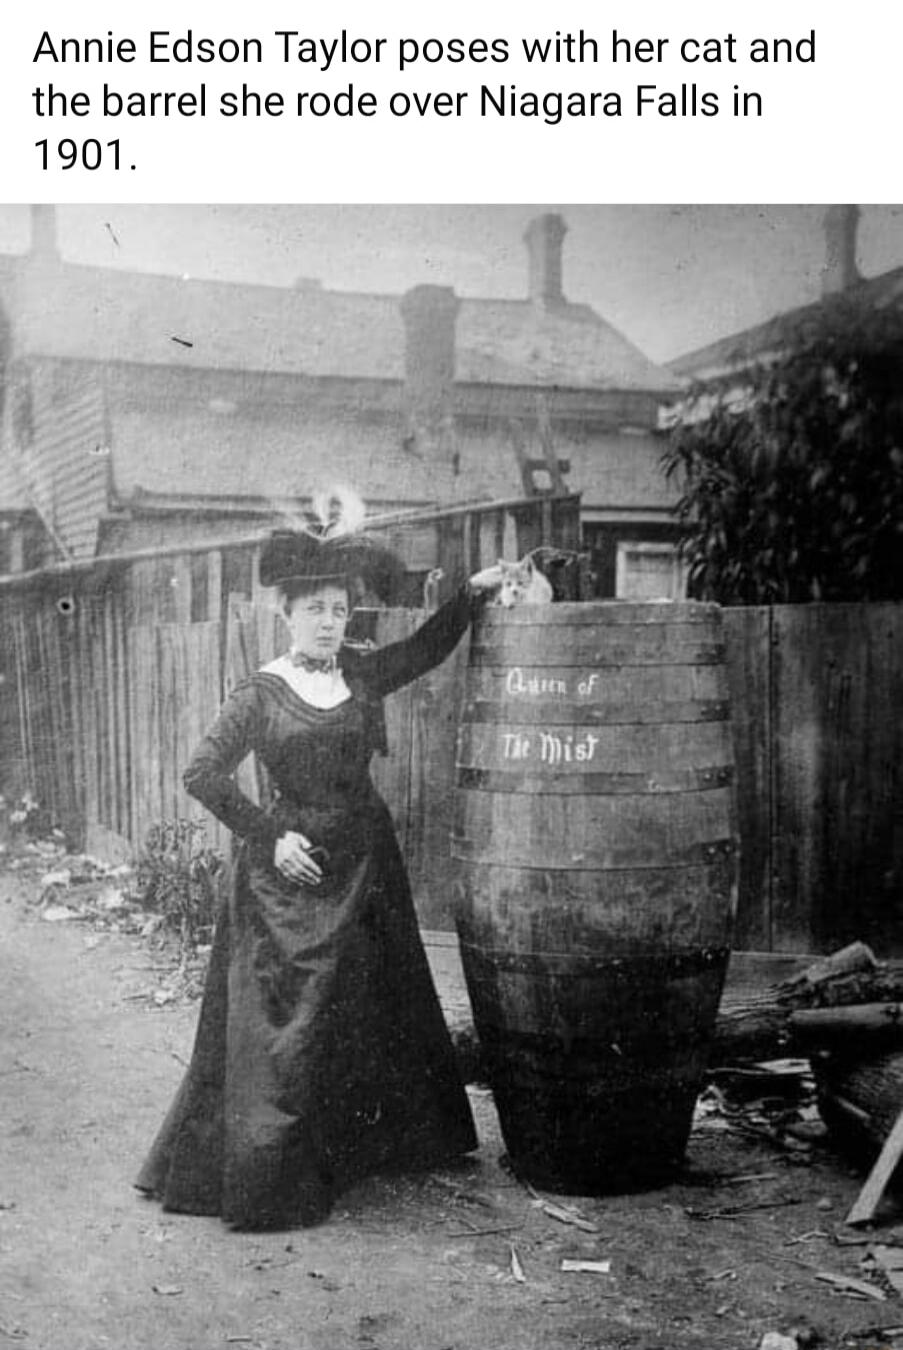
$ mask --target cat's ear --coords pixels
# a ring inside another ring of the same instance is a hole
[[[535,567],[532,555],[527,554],[522,561],[522,566],[530,577],[534,576]]]

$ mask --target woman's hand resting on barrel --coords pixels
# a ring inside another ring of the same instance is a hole
[[[322,880],[323,874],[321,868],[311,853],[312,842],[299,832],[288,831],[276,841],[274,853],[274,865],[283,877],[296,883],[317,886]]]
[[[471,592],[475,594],[497,591],[502,584],[504,577],[504,573],[500,564],[496,563],[480,570],[469,577],[467,585]]]

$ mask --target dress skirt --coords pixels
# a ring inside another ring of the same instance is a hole
[[[237,1228],[262,1228],[314,1223],[326,1217],[336,1195],[373,1171],[430,1167],[477,1147],[472,1116],[419,934],[410,889],[388,810],[366,777],[348,769],[348,728],[341,714],[294,708],[280,695],[279,717],[293,719],[293,734],[346,754],[318,759],[329,790],[310,801],[282,799],[284,821],[327,849],[324,882],[313,888],[285,880],[273,867],[271,848],[244,841],[237,848],[230,899],[217,924],[190,1065],[135,1184],[170,1210],[219,1216]]]

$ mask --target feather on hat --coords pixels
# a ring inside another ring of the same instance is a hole
[[[276,587],[292,581],[334,581],[350,584],[360,581],[383,600],[390,599],[404,575],[403,565],[385,545],[362,532],[365,516],[364,503],[351,488],[334,487],[313,494],[311,511],[300,528],[274,530],[262,548],[259,564],[260,584],[266,587]]]

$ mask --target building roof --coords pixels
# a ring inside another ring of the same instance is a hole
[[[812,303],[783,312],[762,323],[680,356],[667,363],[667,368],[680,379],[713,379],[744,367],[780,351],[814,319],[835,301],[854,302],[877,308],[903,303],[903,266],[874,277],[861,280],[841,291]]]
[[[568,484],[602,506],[626,491],[630,506],[658,506],[662,495],[656,447],[617,428],[649,425],[652,408],[682,387],[672,374],[653,363],[587,305],[569,303],[558,289],[535,300],[455,299],[453,408],[463,414],[408,436],[406,339],[401,296],[328,290],[309,280],[290,288],[187,279],[74,264],[61,260],[45,218],[32,254],[0,261],[0,301],[12,318],[13,354],[43,369],[42,394],[91,413],[91,417],[64,417],[65,441],[43,446],[44,457],[96,453],[99,437],[109,451],[101,495],[68,480],[57,506],[68,539],[86,521],[96,534],[97,513],[124,507],[148,518],[158,511],[264,511],[305,499],[316,484],[343,480],[354,484],[372,510],[516,497],[524,491],[517,456],[504,428],[512,418],[534,418],[543,392],[564,416],[555,426],[555,452],[572,463]],[[0,501],[22,502],[22,485],[8,467],[0,465]],[[49,369],[53,362],[72,362],[65,371]],[[600,429],[609,454],[599,454]]]
[[[402,380],[404,375],[404,334],[398,296],[329,290],[308,281],[291,288],[190,279],[64,263],[31,267],[26,263],[22,300],[17,317],[17,348],[21,353],[66,358],[226,370],[253,370],[320,377]],[[617,389],[667,392],[679,387],[672,374],[654,363],[589,307],[564,301],[544,309],[527,300],[461,299],[456,328],[456,380],[460,382],[602,390]]]

